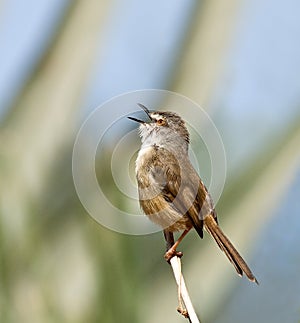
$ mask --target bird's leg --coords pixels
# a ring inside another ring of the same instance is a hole
[[[173,233],[167,230],[164,230],[163,233],[164,233],[164,237],[166,242],[166,251],[167,251],[174,245],[175,241],[174,242],[174,237]]]
[[[169,262],[171,258],[175,256],[180,257],[184,256],[182,252],[177,252],[176,249],[179,244],[186,235],[190,230],[190,228],[188,229],[186,229],[178,239],[175,243],[173,233],[167,230],[164,230],[164,234],[167,244],[167,250],[164,257],[165,257],[166,261]]]

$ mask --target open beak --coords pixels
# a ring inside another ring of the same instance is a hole
[[[152,122],[151,114],[150,116],[150,112],[147,107],[146,108],[143,104],[139,103],[138,104],[138,105],[147,115]],[[142,124],[145,124],[146,122],[136,118],[132,117],[126,117],[129,119]]]

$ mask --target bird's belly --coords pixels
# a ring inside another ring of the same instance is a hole
[[[183,216],[180,220],[176,221],[175,223],[168,227],[168,231],[172,232],[177,231],[186,230],[192,228],[192,224],[188,217],[187,216]]]
[[[160,175],[162,169],[161,162],[157,156],[157,152],[154,146],[149,146],[140,150],[136,162],[136,169],[139,192],[140,205],[144,212],[150,220],[164,229],[167,229],[172,232],[177,231],[184,230],[192,227],[192,224],[188,217],[180,213],[172,203],[165,198],[162,192],[164,188],[164,174]],[[153,162],[154,159],[156,163]]]
[[[185,230],[192,227],[192,224],[190,220],[187,216],[182,215],[170,207],[167,208],[159,211],[157,213],[153,213],[153,207],[151,208],[152,212],[149,212],[149,208],[144,206],[142,202],[141,205],[145,213],[150,220],[164,229],[167,229],[172,232],[177,231]]]

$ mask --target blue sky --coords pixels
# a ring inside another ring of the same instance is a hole
[[[108,24],[104,42],[101,46],[101,59],[94,70],[85,105],[88,111],[94,110],[100,103],[122,93],[138,89],[155,88],[165,88],[177,58],[179,48],[189,27],[190,17],[196,4],[196,0],[186,0],[144,1],[142,7],[140,0],[120,1],[115,1],[115,8]]]
[[[224,72],[220,77],[211,103],[217,113],[212,115],[223,137],[228,158],[229,169],[235,170],[257,150],[258,145],[264,146],[266,141],[273,137],[274,130],[283,129],[299,114],[300,86],[298,79],[300,72],[299,58],[300,54],[300,19],[298,19],[300,3],[296,0],[289,0],[285,2],[268,0],[256,1],[245,0],[240,6],[232,40],[225,58]],[[169,79],[176,70],[176,65],[184,39],[197,4],[196,0],[173,0],[145,2],[141,3],[137,0],[115,0],[103,31],[99,31],[99,58],[91,73],[86,93],[82,102],[82,117],[113,96],[132,90],[148,88],[167,88]],[[4,1],[0,30],[0,40],[4,45],[0,55],[0,117],[5,113],[32,73],[46,50],[66,9],[72,1],[66,0],[40,1],[36,0],[21,1],[16,0]]]
[[[229,164],[234,170],[241,165],[241,160],[246,161],[260,147],[265,146],[268,140],[272,141],[275,133],[279,134],[281,129],[285,129],[287,124],[291,123],[295,118],[300,117],[300,84],[299,80],[300,68],[299,58],[300,54],[300,44],[299,40],[300,32],[300,3],[296,0],[279,1],[263,0],[263,1],[256,0],[252,1],[245,1],[238,14],[238,19],[233,40],[228,55],[224,73],[220,79],[214,100],[213,105],[218,108],[217,112],[221,114],[219,126],[223,134],[229,159]],[[238,151],[235,147],[239,147]]]
[[[46,1],[28,0],[24,1],[16,0],[8,0],[1,3],[2,7],[0,29],[0,42],[2,46],[0,57],[0,116],[5,112],[30,75],[43,54],[49,42],[58,22],[70,0],[56,0]]]
[[[236,34],[236,39],[230,55],[229,63],[229,67],[232,74],[227,76],[229,83],[230,90],[223,94],[227,100],[232,115],[236,115],[239,111],[247,112],[250,114],[253,109],[260,111],[272,111],[277,112],[283,108],[288,109],[293,109],[300,103],[300,85],[299,78],[300,66],[299,62],[300,52],[300,44],[299,40],[300,30],[299,14],[300,4],[298,0],[276,1],[267,0],[261,1],[256,0],[244,6],[240,14]],[[244,111],[240,108],[244,106]],[[286,116],[280,115],[281,118]],[[273,116],[278,115],[274,113]]]
[[[258,111],[268,122],[273,122],[276,126],[291,116],[298,107],[300,86],[298,79],[300,68],[299,60],[300,50],[299,36],[300,32],[299,13],[300,5],[297,0],[277,1],[266,0],[245,1],[241,7],[234,40],[227,59],[227,65],[224,75],[220,80],[215,104],[222,104],[230,116],[240,122],[255,117]],[[180,45],[187,29],[196,1],[192,0],[144,2],[142,6],[138,0],[123,1],[115,0],[111,16],[106,27],[105,38],[105,47],[101,46],[100,59],[94,69],[86,99],[83,105],[89,110],[115,95],[130,90],[155,87],[164,89],[173,70],[177,57],[176,50]],[[25,1],[11,0],[4,2],[0,30],[0,40],[4,46],[0,58],[0,112],[3,112],[21,88],[45,50],[60,19],[70,0],[61,0],[43,1],[31,0]],[[280,113],[284,107],[286,113]]]

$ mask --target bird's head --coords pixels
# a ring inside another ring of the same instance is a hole
[[[148,117],[147,121],[140,120],[133,117],[127,117],[130,119],[139,123],[140,123],[139,130],[140,135],[142,144],[163,146],[165,148],[170,148],[170,146],[176,147],[178,145],[186,150],[188,149],[189,139],[189,133],[186,127],[185,123],[179,115],[173,112],[157,111],[149,111],[143,104],[138,104],[144,111]]]

